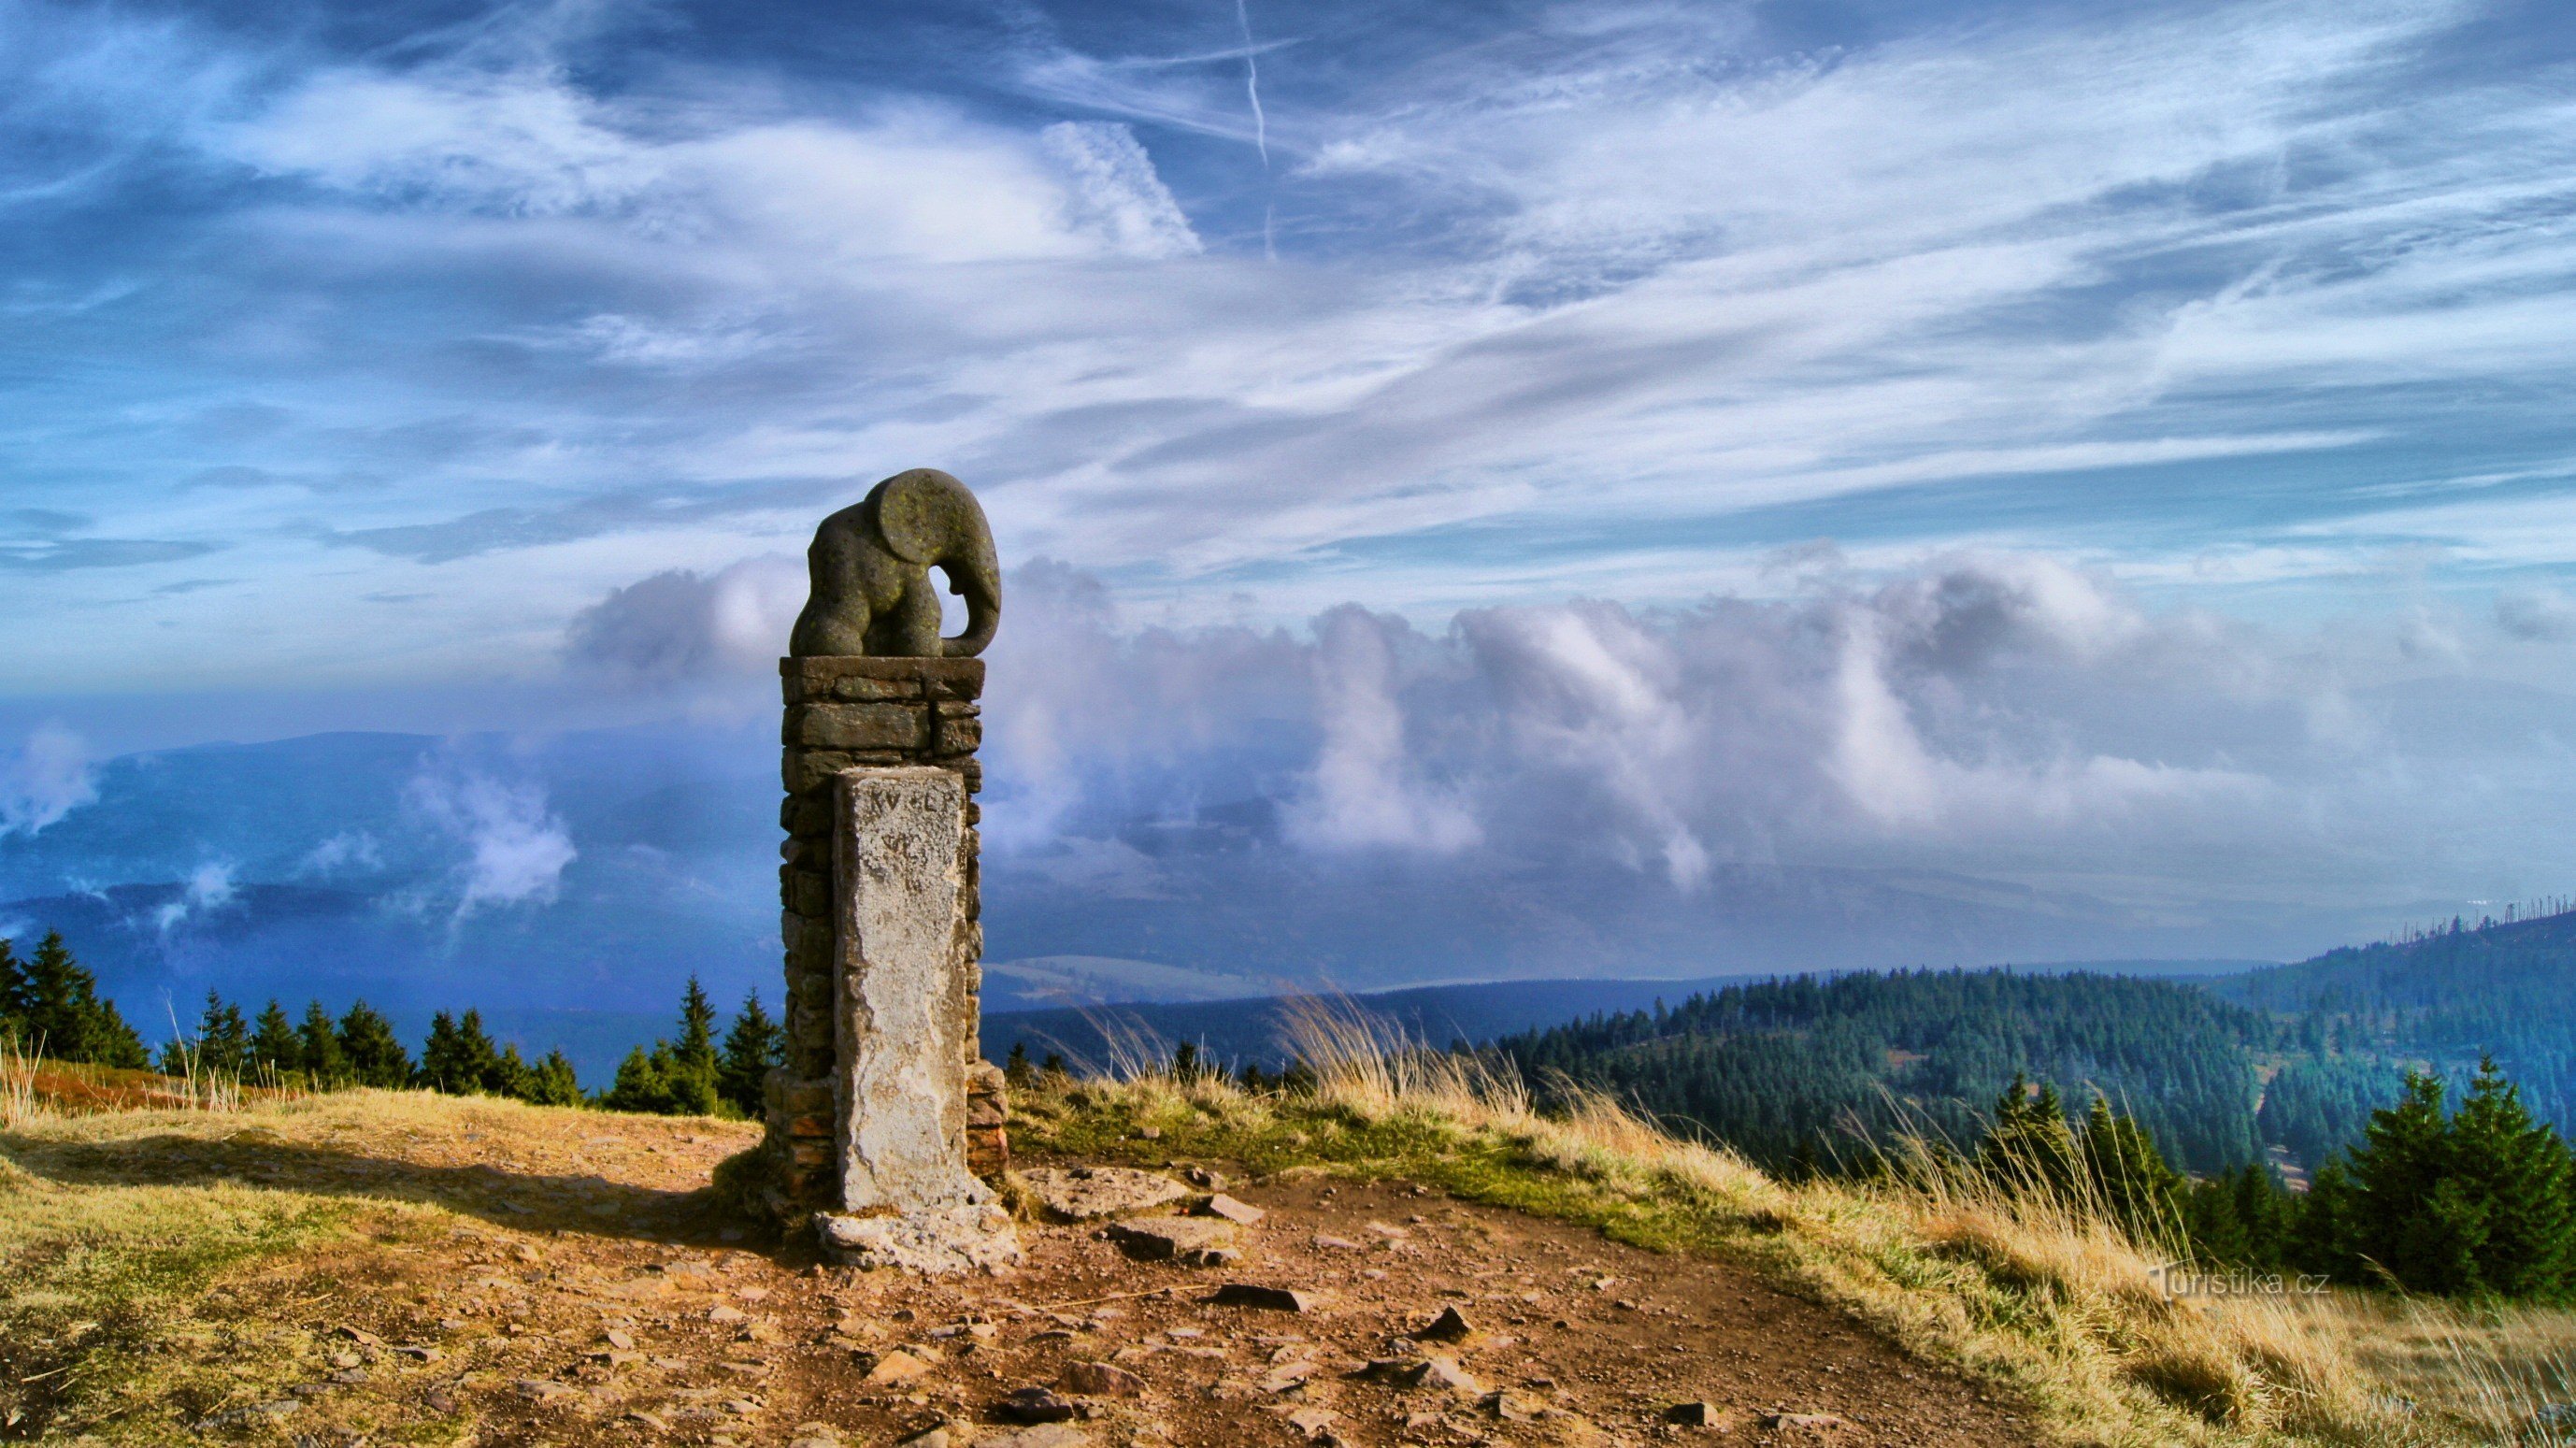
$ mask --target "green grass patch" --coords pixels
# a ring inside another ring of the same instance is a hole
[[[21,1138],[0,1138],[0,1439],[74,1438],[88,1433],[105,1442],[183,1442],[193,1438],[187,1426],[243,1403],[276,1397],[275,1386],[304,1371],[318,1348],[308,1334],[261,1321],[262,1304],[240,1300],[217,1283],[235,1268],[305,1247],[340,1230],[354,1208],[344,1201],[223,1182],[188,1186],[61,1184],[21,1165],[46,1149]]]

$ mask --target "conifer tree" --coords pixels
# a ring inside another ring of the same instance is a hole
[[[0,937],[0,1037],[15,1037],[23,1049],[33,1050],[32,1033],[27,1023],[28,1000],[28,984],[24,969],[15,955],[12,942]]]
[[[410,1057],[388,1019],[358,999],[343,1016],[337,1026],[338,1045],[350,1080],[359,1085],[395,1089],[410,1085],[415,1071]]]
[[[718,1072],[719,1094],[723,1101],[749,1119],[759,1119],[765,1112],[765,1083],[768,1072],[783,1061],[783,1033],[767,1013],[756,992],[747,992],[745,1000],[726,1036]]]
[[[1029,1059],[1024,1041],[1014,1040],[1004,1067],[1006,1079],[1012,1087],[1024,1089],[1033,1086],[1036,1081],[1036,1068]],[[1248,1089],[1258,1089],[1259,1068],[1257,1063],[1247,1063],[1245,1081]]]
[[[2441,1294],[2467,1292],[2478,1286],[2476,1256],[2488,1230],[2484,1212],[2451,1178],[2452,1152],[2441,1080],[2429,1074],[2409,1073],[2399,1102],[2374,1114],[2363,1143],[2349,1152],[2352,1192],[2338,1205],[2348,1210],[2345,1227],[2351,1251],[2408,1290]]]
[[[2064,1115],[2062,1101],[2053,1086],[2043,1085],[2034,1093],[2024,1073],[2018,1071],[1993,1108],[1991,1123],[1979,1148],[1979,1163],[1989,1176],[2016,1189],[2044,1189],[2062,1194],[2071,1188],[2074,1178],[2076,1146]]]
[[[630,1052],[601,1103],[609,1109],[657,1114],[712,1115],[720,1111],[719,1064],[713,1037],[714,1011],[694,974],[684,989],[678,1040],[658,1040],[649,1052],[639,1046]]]
[[[237,1005],[225,1001],[211,988],[190,1045],[196,1075],[239,1077],[248,1066],[249,1028]]]
[[[601,1105],[608,1110],[652,1114],[674,1114],[672,1095],[664,1072],[657,1066],[654,1058],[659,1052],[649,1053],[643,1046],[636,1046],[622,1060],[611,1085],[601,1098]]]
[[[2576,1284],[2576,1220],[2570,1210],[2571,1163],[2568,1150],[2552,1127],[2535,1123],[2521,1100],[2519,1088],[2505,1078],[2492,1059],[2481,1059],[2480,1069],[2451,1125],[2452,1171],[2464,1197],[2477,1203],[2487,1230],[2474,1252],[2477,1287],[2510,1298],[2557,1300]]]
[[[138,1070],[149,1063],[143,1044],[112,1003],[97,998],[95,977],[76,962],[58,932],[49,931],[20,968],[20,1017],[22,1030],[55,1058]]]
[[[351,1071],[330,1017],[318,999],[311,1002],[297,1031],[297,1047],[301,1068],[314,1088],[325,1090],[335,1089],[350,1080]]]
[[[449,1094],[509,1094],[513,1078],[508,1064],[483,1027],[479,1010],[467,1010],[460,1018],[443,1011],[435,1013],[416,1075],[418,1084]]]
[[[273,997],[256,1018],[248,1044],[248,1055],[251,1068],[257,1072],[272,1073],[281,1080],[301,1074],[304,1069],[301,1039],[279,1002]]]
[[[524,1099],[538,1105],[579,1106],[585,1102],[577,1080],[574,1066],[558,1047],[550,1050],[528,1073],[520,1093]]]
[[[673,1047],[673,1060],[681,1070],[704,1076],[711,1084],[719,1067],[714,1034],[716,1012],[696,976],[692,974],[685,983],[681,1013],[681,1032]]]
[[[2158,1150],[2133,1118],[2113,1111],[2107,1098],[2097,1093],[2089,1106],[2082,1141],[2083,1162],[2094,1196],[2132,1234],[2148,1241],[2177,1225],[2179,1195],[2184,1183],[2181,1175],[2170,1168]]]

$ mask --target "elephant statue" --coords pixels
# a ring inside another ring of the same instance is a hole
[[[932,469],[912,469],[882,480],[861,502],[830,515],[820,524],[809,550],[810,595],[791,632],[790,656],[966,657],[978,654],[994,637],[1000,606],[1000,568],[986,517],[974,496],[954,476]],[[967,601],[965,631],[951,638],[940,637],[941,609],[927,570],[934,566],[945,572],[950,590]]]

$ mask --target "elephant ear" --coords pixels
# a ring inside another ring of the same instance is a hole
[[[957,498],[965,492],[962,484],[946,473],[931,469],[913,469],[887,479],[876,489],[876,527],[888,549],[908,563],[927,566],[946,552],[957,535]]]

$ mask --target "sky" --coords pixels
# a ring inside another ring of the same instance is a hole
[[[814,522],[903,466],[943,466],[978,490],[1012,571],[992,683],[993,847],[1133,875],[1117,825],[1264,799],[1298,858],[1424,862],[1469,872],[1560,860],[1609,865],[1685,894],[1740,868],[1940,870],[2178,919],[2331,908],[2348,924],[2570,884],[2576,693],[2576,15],[2548,3],[2128,4],[697,4],[63,5],[0,0],[0,837],[33,835],[94,800],[97,762],[128,750],[359,727],[455,734],[678,720],[728,747],[763,709]],[[512,815],[535,864],[557,857],[541,799]],[[548,878],[496,906],[549,908]]]

